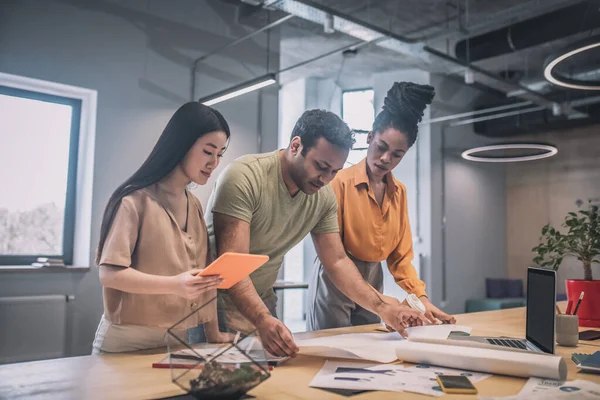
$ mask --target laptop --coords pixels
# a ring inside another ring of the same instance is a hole
[[[493,346],[498,346],[506,350],[525,351],[554,354],[555,340],[556,286],[556,271],[544,268],[529,267],[527,275],[527,296],[526,319],[526,339],[519,339],[500,337],[470,336],[456,337],[451,340],[456,340],[477,342]]]

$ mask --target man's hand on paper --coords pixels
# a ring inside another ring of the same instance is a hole
[[[435,306],[425,295],[419,298],[427,310],[425,316],[434,323],[439,324],[437,323],[448,324],[456,324],[456,318],[448,314],[447,314]]]
[[[379,313],[379,315],[382,319],[388,329],[398,331],[403,337],[407,337],[407,334],[404,329],[411,326],[418,326],[426,324],[431,324],[431,321],[418,311],[413,309],[408,306],[401,303],[395,298],[387,296],[383,296],[384,302]]]
[[[289,329],[280,321],[272,316],[269,315],[263,318],[256,326],[258,330],[264,349],[273,355],[281,357],[295,357],[299,350]]]

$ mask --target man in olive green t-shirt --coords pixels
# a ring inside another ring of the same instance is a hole
[[[273,287],[285,254],[310,232],[318,255],[329,275],[340,291],[364,308],[379,315],[387,325],[401,332],[409,325],[425,319],[417,312],[402,304],[396,299],[382,295],[365,282],[354,264],[347,256],[340,238],[337,218],[337,201],[329,183],[343,167],[354,141],[352,132],[336,114],[322,110],[309,110],[304,113],[295,125],[288,148],[270,153],[244,156],[234,161],[220,175],[208,204],[206,217],[211,245],[218,255],[227,252],[265,254],[270,257],[268,262],[232,288],[219,294],[221,304],[225,312],[228,326],[233,329],[248,332],[256,327],[266,350],[273,354],[294,356],[298,350],[290,332],[275,316],[276,299]]]

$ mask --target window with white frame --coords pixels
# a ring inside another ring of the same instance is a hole
[[[75,221],[75,204],[79,132],[82,100],[4,86],[0,86],[0,185],[1,189],[0,204],[0,265],[29,265],[39,257],[52,257],[64,259],[65,264],[72,264]]]
[[[342,96],[342,118],[355,133],[356,142],[347,159],[346,166],[354,165],[366,156],[366,150],[368,146],[366,142],[368,133],[372,128],[375,116],[374,101],[374,89],[362,89],[360,90],[343,91]]]

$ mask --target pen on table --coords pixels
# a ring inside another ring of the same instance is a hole
[[[571,299],[570,301],[569,299],[566,311],[566,314],[569,315],[571,314],[572,308],[573,303]]]
[[[582,291],[580,295],[577,303],[574,310],[573,315],[576,315],[582,300],[584,296],[584,292]]]
[[[180,359],[191,360],[202,362],[206,361],[206,359],[200,356],[189,355],[185,354],[172,354],[171,357],[172,358]]]

